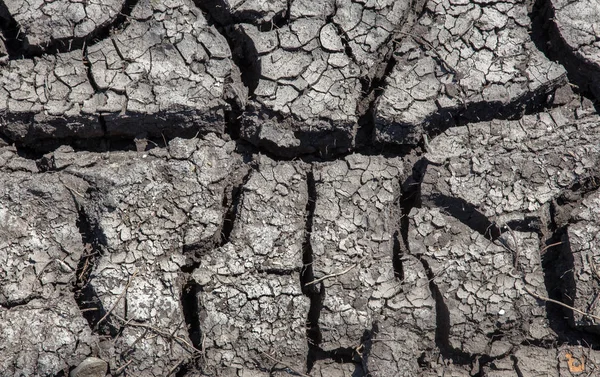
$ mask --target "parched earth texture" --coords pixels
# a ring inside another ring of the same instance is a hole
[[[599,0],[11,0],[0,0],[0,376],[100,377],[105,376],[354,376],[553,377],[600,376],[600,13]]]

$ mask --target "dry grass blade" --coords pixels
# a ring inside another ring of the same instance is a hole
[[[548,297],[542,296],[534,292],[525,285],[524,287],[525,291],[534,297],[538,299],[546,302],[550,302],[561,306],[571,310],[584,316],[595,320],[600,322],[600,317],[583,311],[566,304],[557,300],[552,299]]]
[[[109,316],[116,307],[118,304],[122,299],[126,293],[132,282],[137,275],[139,270],[136,269],[132,276],[129,278],[127,283],[122,293],[121,293],[116,301],[107,313],[98,321],[96,325],[96,330],[100,324]]]
[[[307,286],[317,284],[327,279],[333,278],[334,277],[341,276],[349,272],[361,264],[366,258],[367,257],[363,257],[362,259],[355,264],[348,268],[340,272],[333,273],[314,280],[305,284]]]
[[[277,363],[282,365],[290,370],[295,373],[303,377],[310,377],[309,375],[302,373],[295,369],[289,365],[273,357],[265,352],[261,351],[260,351],[262,354],[271,360]]]

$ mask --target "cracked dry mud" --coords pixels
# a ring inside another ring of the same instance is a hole
[[[600,375],[600,116],[597,103],[600,98],[600,4],[595,0],[466,1],[462,0],[235,0],[0,1],[0,376],[393,376],[564,377]]]

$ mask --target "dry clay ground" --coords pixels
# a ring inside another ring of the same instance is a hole
[[[508,376],[600,376],[600,114],[600,3],[596,0],[322,0],[0,0],[0,376],[323,376]]]

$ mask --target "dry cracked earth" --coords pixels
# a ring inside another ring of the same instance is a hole
[[[543,377],[600,376],[600,3],[596,0],[59,0],[0,0],[0,376],[100,377],[105,376],[416,376]]]

